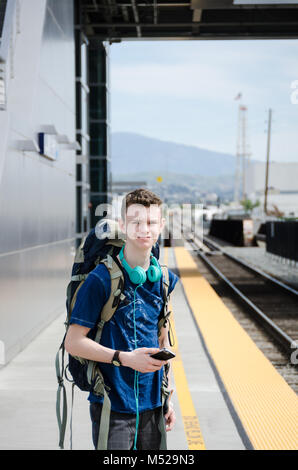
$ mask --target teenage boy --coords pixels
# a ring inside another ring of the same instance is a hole
[[[158,425],[161,407],[161,383],[165,361],[154,359],[150,355],[159,351],[159,348],[169,347],[168,336],[168,324],[161,329],[161,334],[158,338],[158,318],[163,306],[162,289],[162,279],[156,282],[151,282],[146,275],[146,281],[136,286],[131,280],[127,271],[123,269],[125,282],[124,287],[125,300],[121,301],[112,318],[104,325],[100,345],[94,341],[99,315],[111,292],[110,276],[105,265],[100,263],[89,275],[78,292],[76,303],[71,316],[70,325],[65,342],[66,349],[70,354],[99,362],[105,383],[110,389],[109,396],[111,403],[111,410],[108,443],[108,449],[128,450],[133,449],[159,449],[161,437]],[[125,234],[124,259],[131,269],[138,266],[147,271],[150,265],[150,253],[165,224],[161,209],[162,203],[161,199],[149,190],[140,188],[127,194],[123,200],[119,225],[121,231]],[[89,398],[93,442],[96,449],[98,437],[103,398],[90,393]],[[165,418],[166,431],[172,430],[176,419],[172,403],[170,402]],[[173,290],[178,278],[173,272],[169,270],[169,293]],[[123,262],[118,255],[119,264]],[[138,401],[136,403],[136,386]],[[170,380],[171,369],[168,376]]]

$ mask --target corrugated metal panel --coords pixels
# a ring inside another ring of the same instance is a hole
[[[47,125],[55,126],[59,134],[66,135],[71,143],[75,140],[75,67],[73,13],[73,0],[56,1],[26,0],[26,8],[20,8],[20,33],[13,52],[13,61],[15,76],[9,87],[7,112],[1,113],[0,126],[1,163],[0,174],[0,218],[1,222],[0,241],[0,341],[5,344],[1,360],[7,362],[29,342],[39,331],[65,309],[65,292],[73,259],[75,238],[75,151],[60,145],[57,161],[50,161],[37,153],[18,150],[18,140],[36,140],[41,127]]]

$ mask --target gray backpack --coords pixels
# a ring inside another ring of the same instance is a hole
[[[71,280],[67,288],[67,307],[66,330],[63,340],[57,353],[55,362],[58,385],[56,404],[56,412],[59,431],[59,448],[64,449],[64,440],[67,421],[67,398],[64,377],[72,383],[72,402],[75,384],[83,391],[88,391],[104,397],[97,448],[99,450],[107,450],[111,404],[108,394],[110,389],[105,385],[100,369],[100,363],[75,356],[69,355],[68,365],[64,367],[64,357],[65,351],[64,342],[68,330],[71,313],[75,305],[77,294],[87,277],[89,273],[83,273],[86,262],[84,249],[87,239],[94,235],[94,229],[82,242],[76,252]],[[88,266],[92,268],[89,272],[100,263],[104,263],[110,273],[111,281],[111,293],[109,298],[100,313],[100,320],[97,326],[95,341],[100,343],[102,331],[105,323],[111,319],[119,304],[126,297],[123,293],[124,287],[124,275],[116,257],[126,240],[120,238],[114,239],[106,237],[104,243],[93,240],[93,243],[98,243],[99,248],[95,252],[97,256]],[[168,308],[169,300],[168,292],[169,282],[168,266],[160,265],[163,272],[163,308],[160,315],[158,325],[158,336],[160,336],[162,327],[166,327],[171,312]],[[166,440],[163,417],[167,410],[169,394],[168,385],[168,376],[169,363],[165,366],[161,390],[162,406],[159,426],[162,434],[161,449],[166,449]],[[71,449],[72,447],[72,416],[71,418]],[[169,341],[173,346],[173,341],[169,331]],[[61,414],[61,396],[63,392],[62,415]],[[67,370],[71,373],[72,379],[68,378]]]

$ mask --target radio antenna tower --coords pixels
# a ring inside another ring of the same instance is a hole
[[[246,116],[247,111],[247,107],[240,103],[238,109],[238,126],[237,139],[236,162],[235,180],[234,197],[234,201],[239,204],[240,182],[242,175],[242,199],[245,199],[247,195],[246,185],[246,181],[247,163],[250,163],[246,159],[250,157],[250,153],[247,150],[247,134],[246,130],[247,120]],[[234,100],[242,99],[242,94],[240,92]],[[240,170],[242,165],[242,171]]]

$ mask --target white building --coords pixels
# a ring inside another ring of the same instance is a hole
[[[294,216],[298,217],[298,163],[292,162],[294,163],[271,162],[269,167],[268,184],[268,192],[267,207],[269,211],[274,210],[274,206],[286,216]],[[263,209],[264,205],[265,179],[266,163],[264,162],[252,162],[247,170],[246,183],[248,198],[254,201],[259,200]]]

